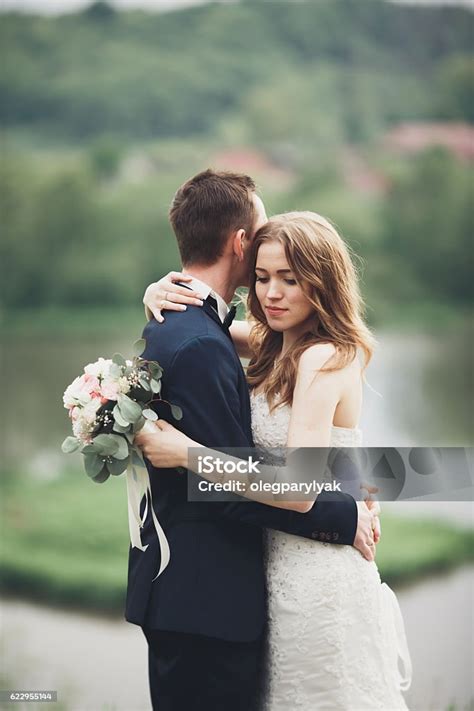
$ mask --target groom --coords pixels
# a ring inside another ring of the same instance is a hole
[[[330,540],[339,544],[355,545],[367,556],[365,542],[371,538],[371,515],[365,504],[358,504],[348,495],[320,494],[310,513],[303,514],[240,500],[224,503],[215,501],[197,502],[187,501],[187,478],[173,470],[157,470],[148,462],[154,506],[172,551],[168,566],[157,580],[152,582],[159,567],[159,550],[150,515],[141,536],[148,550],[130,549],[126,613],[126,620],[141,626],[148,641],[150,690],[154,711],[248,711],[256,707],[266,614],[262,537],[262,528],[271,528],[315,540]],[[267,221],[264,207],[249,176],[207,170],[190,179],[177,190],[170,211],[170,220],[177,239],[184,270],[194,278],[188,285],[203,298],[203,308],[189,306],[184,313],[169,312],[163,325],[152,319],[143,331],[147,346],[142,357],[158,361],[164,370],[161,397],[182,408],[183,417],[177,426],[191,438],[215,449],[252,446],[251,417],[247,382],[228,330],[231,317],[227,305],[238,286],[248,285],[250,248],[256,231]],[[153,445],[153,435],[140,435],[141,444]],[[159,411],[164,418],[171,419],[168,411]]]

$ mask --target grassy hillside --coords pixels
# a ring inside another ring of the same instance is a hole
[[[56,604],[101,610],[114,614],[123,612],[127,571],[128,533],[125,479],[121,477],[111,479],[103,486],[92,483],[82,471],[70,471],[52,482],[34,481],[21,475],[4,477],[2,482],[3,528],[0,558],[1,589],[3,593],[18,594]],[[437,521],[406,520],[383,516],[383,539],[378,548],[377,559],[382,578],[391,585],[399,585],[416,579],[426,574],[447,569],[473,559],[473,532]]]
[[[292,87],[292,103],[285,103],[285,94],[277,96],[280,111],[313,104],[323,114],[322,100],[347,138],[361,138],[380,122],[438,114],[442,108],[433,84],[443,79],[437,74],[454,56],[471,51],[472,14],[461,8],[404,7],[376,0],[324,0],[303,3],[250,1],[228,5],[212,4],[164,14],[150,14],[142,11],[116,12],[103,3],[96,3],[82,13],[51,18],[7,13],[2,19],[0,39],[4,56],[0,80],[1,119],[9,126],[21,125],[41,131],[46,135],[77,141],[110,132],[130,137],[175,136],[213,132],[221,120],[238,114],[252,123],[261,98],[284,84]],[[335,108],[344,106],[344,114],[339,122]]]

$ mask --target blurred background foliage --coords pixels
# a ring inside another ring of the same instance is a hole
[[[4,60],[0,72],[0,109],[6,137],[0,184],[4,236],[1,251],[4,315],[23,309],[137,305],[145,284],[180,264],[167,221],[167,207],[179,182],[208,165],[246,170],[259,179],[263,196],[272,212],[303,208],[328,214],[368,265],[363,281],[373,323],[412,318],[411,303],[450,305],[457,312],[465,310],[471,297],[469,236],[472,223],[469,164],[474,152],[472,140],[474,64],[471,54],[473,15],[466,9],[398,6],[376,0],[324,0],[308,3],[273,3],[252,1],[227,5],[213,4],[154,15],[143,11],[118,12],[104,2],[96,2],[80,13],[51,17],[4,13],[0,29]]]

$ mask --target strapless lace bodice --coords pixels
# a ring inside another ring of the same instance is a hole
[[[278,447],[286,447],[291,413],[290,405],[279,406],[270,412],[265,393],[251,394],[251,399],[252,421],[253,438],[256,446],[271,448]],[[330,447],[356,447],[362,445],[362,434],[360,430],[355,428],[345,428],[332,426]]]
[[[268,530],[265,537],[269,627],[267,689],[264,700],[264,711],[314,711],[318,709],[337,711],[408,711],[400,690],[409,686],[411,671],[401,615],[395,595],[380,579],[376,564],[365,560],[354,547],[310,540],[274,530]],[[253,438],[257,447],[286,448],[291,411],[290,406],[281,406],[270,412],[264,393],[251,396]],[[362,445],[361,430],[333,427],[330,442],[331,447],[354,447]],[[400,659],[404,671],[403,678],[397,666]]]

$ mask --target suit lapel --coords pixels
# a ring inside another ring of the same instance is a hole
[[[222,323],[218,314],[215,310],[205,299],[202,307],[205,312],[217,323],[222,327]]]
[[[208,302],[204,300],[203,308],[206,313],[217,323],[225,334],[232,340],[231,335],[229,330],[222,322],[217,312]]]

